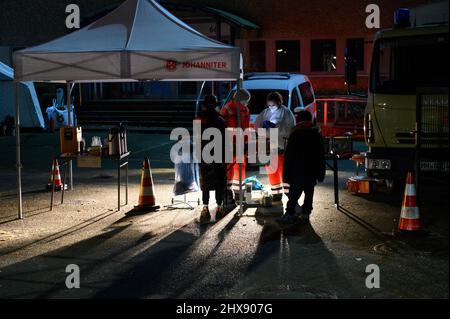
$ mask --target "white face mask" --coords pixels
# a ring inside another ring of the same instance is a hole
[[[269,108],[272,113],[276,111],[278,108],[278,106],[269,106]]]

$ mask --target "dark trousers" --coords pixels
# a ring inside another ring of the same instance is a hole
[[[315,184],[309,185],[291,185],[289,190],[287,207],[286,212],[288,214],[295,214],[295,209],[302,194],[304,191],[305,195],[304,202],[302,206],[302,214],[308,215],[311,214],[313,201],[314,190]]]
[[[224,197],[224,189],[218,189],[216,190],[215,191],[215,197],[217,205],[222,205]],[[210,196],[210,192],[209,190],[205,190],[203,191],[202,192],[202,200],[204,205],[208,205],[209,203]]]

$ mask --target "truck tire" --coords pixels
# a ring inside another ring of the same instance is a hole
[[[404,184],[401,179],[386,179],[385,182],[386,188],[389,194],[397,195],[402,193],[403,188]]]

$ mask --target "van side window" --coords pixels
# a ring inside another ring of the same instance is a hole
[[[292,97],[291,110],[293,110],[297,107],[299,107],[301,106],[300,99],[299,97],[296,89],[295,88],[292,92]]]
[[[309,83],[311,82],[306,82],[299,85],[299,90],[302,97],[304,107],[305,107],[314,102],[314,96],[311,84]]]

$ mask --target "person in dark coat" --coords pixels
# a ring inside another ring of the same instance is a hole
[[[224,216],[223,201],[227,182],[226,169],[226,164],[224,161],[224,139],[226,126],[224,121],[216,110],[217,102],[217,98],[212,95],[205,97],[198,118],[201,122],[201,129],[202,135],[205,130],[209,128],[217,128],[221,132],[222,142],[222,157],[219,163],[214,162],[210,163],[206,163],[202,157],[200,164],[200,185],[202,192],[202,199],[204,207],[201,212],[200,221],[209,221],[211,217],[208,205],[209,205],[210,191],[215,191],[215,197],[217,206],[216,215],[216,219],[220,219]],[[205,146],[211,142],[202,140],[202,153]]]
[[[286,213],[279,220],[280,222],[293,223],[297,221],[295,209],[303,192],[305,197],[302,209],[301,219],[309,222],[309,217],[313,209],[313,201],[314,189],[317,182],[324,182],[326,166],[325,159],[324,144],[323,139],[318,130],[312,127],[312,116],[310,111],[302,110],[296,114],[297,120],[297,124],[292,131],[289,137],[285,155],[283,177],[283,181],[290,185]]]

